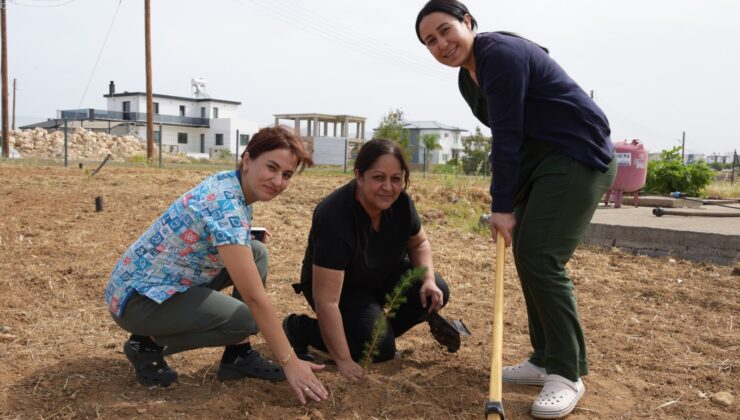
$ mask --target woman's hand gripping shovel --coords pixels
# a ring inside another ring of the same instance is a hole
[[[492,346],[492,356],[488,402],[485,407],[485,415],[488,420],[498,419],[504,420],[504,408],[502,402],[502,359],[503,337],[503,297],[505,242],[502,233],[498,231],[496,243],[496,274],[494,288],[494,310]]]

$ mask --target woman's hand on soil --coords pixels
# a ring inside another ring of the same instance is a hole
[[[504,238],[506,247],[511,245],[513,234],[513,230],[516,224],[516,220],[513,213],[492,213],[489,222],[489,226],[494,243],[497,241],[497,233],[500,231]]]
[[[350,381],[356,381],[361,380],[364,376],[364,371],[361,366],[354,361],[350,359],[346,360],[336,360],[337,367],[339,371],[344,377]]]
[[[423,308],[427,309],[429,313],[441,310],[443,303],[443,293],[436,284],[433,277],[431,280],[425,280],[420,289],[420,294],[421,304]]]
[[[312,399],[317,402],[324,400],[328,397],[328,392],[323,385],[314,374],[314,371],[318,371],[324,368],[324,365],[319,365],[301,360],[294,356],[284,368],[287,381],[296,394],[301,403],[305,404],[308,398]]]

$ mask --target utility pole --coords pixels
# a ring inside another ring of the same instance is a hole
[[[5,159],[9,157],[9,141],[8,118],[8,80],[7,57],[7,42],[6,19],[6,0],[2,0],[0,7],[0,36],[2,37],[1,46],[1,51],[2,61],[0,70],[2,81],[2,89],[1,93],[2,97],[2,155]]]
[[[145,29],[146,81],[146,91],[147,127],[147,161],[150,161],[153,157],[153,109],[152,86],[151,61],[151,39],[150,16],[150,0],[145,0]],[[162,134],[160,131],[160,137]]]
[[[686,131],[682,132],[682,148],[681,150],[682,164],[685,164],[685,132]]]

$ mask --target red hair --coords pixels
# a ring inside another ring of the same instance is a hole
[[[298,160],[298,172],[302,171],[305,167],[314,165],[312,159],[305,149],[301,138],[290,128],[283,126],[275,126],[261,129],[252,137],[247,146],[245,153],[249,153],[250,159],[255,159],[260,155],[267,152],[278,149],[288,149],[295,155]]]

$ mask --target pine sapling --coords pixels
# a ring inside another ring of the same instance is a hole
[[[393,290],[385,296],[385,302],[382,312],[375,322],[372,331],[370,339],[365,344],[362,358],[363,360],[362,365],[364,370],[367,370],[371,362],[379,354],[378,344],[385,336],[387,332],[387,322],[394,317],[397,311],[407,300],[405,295],[406,291],[416,283],[423,279],[427,270],[427,267],[418,267],[408,271],[400,280]]]

